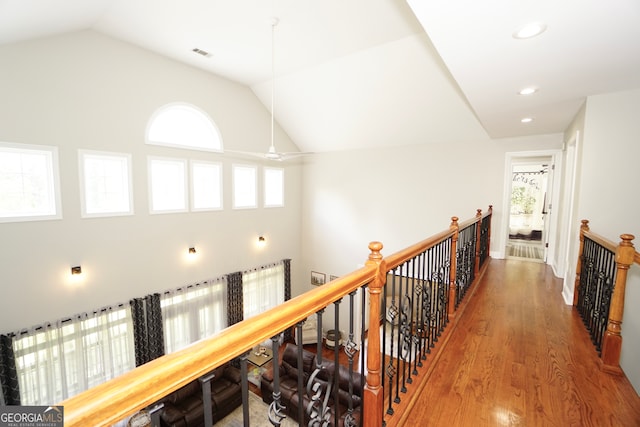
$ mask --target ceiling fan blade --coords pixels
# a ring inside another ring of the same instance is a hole
[[[225,153],[241,155],[241,156],[256,157],[263,159],[274,161],[283,161],[303,156],[315,154],[311,152],[279,152],[270,150],[267,152],[256,152],[233,150],[225,150]]]
[[[246,157],[258,157],[264,159],[266,158],[266,154],[263,152],[252,152],[248,151],[230,150],[224,150],[224,153],[243,156]]]
[[[316,154],[312,152],[281,152],[279,153],[278,153],[282,161],[283,160],[287,160],[299,157],[301,157]]]

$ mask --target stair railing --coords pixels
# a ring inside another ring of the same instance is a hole
[[[399,424],[401,416],[384,415],[384,396],[397,390],[386,390],[382,381],[383,353],[380,330],[381,317],[390,307],[383,306],[388,276],[405,264],[412,266],[400,271],[402,279],[411,281],[411,286],[404,289],[406,300],[402,326],[406,332],[402,342],[408,343],[410,350],[402,355],[396,354],[389,357],[403,360],[402,372],[415,379],[414,392],[427,377],[418,375],[417,370],[436,340],[429,341],[427,335],[435,331],[436,336],[441,335],[449,319],[456,316],[455,301],[462,301],[458,294],[464,288],[465,294],[479,278],[487,265],[490,243],[492,206],[484,215],[479,209],[474,218],[460,224],[455,216],[448,229],[386,258],[381,253],[383,245],[377,241],[369,244],[370,253],[365,266],[346,275],[289,300],[275,308],[228,327],[212,337],[197,342],[181,350],[162,356],[131,371],[59,403],[64,406],[65,426],[107,426],[123,420],[141,410],[152,407],[163,397],[205,375],[214,369],[234,359],[242,361],[250,349],[270,338],[274,343],[283,331],[300,325],[312,314],[320,314],[318,325],[322,325],[321,313],[332,304],[336,311],[335,327],[337,327],[338,306],[343,298],[348,297],[353,308],[353,297],[360,288],[368,293],[368,319],[362,314],[363,324],[367,325],[367,345],[360,354],[366,354],[366,380],[363,393],[363,404],[366,410],[361,413],[360,424],[369,427],[378,427]],[[470,227],[474,230],[464,256],[472,254],[465,263],[472,263],[473,273],[466,264],[467,277],[462,283],[457,278],[457,262],[461,250],[456,247],[460,232]],[[431,300],[419,299],[421,317],[417,320],[406,310],[415,295],[427,293],[425,285],[437,286],[437,299]],[[404,406],[416,395],[405,382],[398,395],[405,395]],[[345,346],[345,352],[353,353],[353,342]],[[413,363],[409,363],[406,354],[414,353]],[[435,312],[432,303],[440,304]],[[429,264],[428,260],[436,260],[436,264]],[[438,351],[442,351],[444,345],[438,345]],[[438,265],[435,270],[427,267]],[[277,364],[277,352],[273,361]],[[350,324],[354,320],[351,312]],[[321,329],[317,336],[321,340]],[[352,328],[349,333],[351,342]]]
[[[600,366],[603,371],[621,375],[620,358],[622,343],[622,323],[628,270],[633,263],[640,264],[640,254],[635,249],[632,241],[635,237],[630,234],[621,234],[621,242],[617,244],[601,236],[590,231],[588,220],[581,220],[580,241],[574,289],[574,299],[573,304],[582,318],[596,349],[600,356]]]

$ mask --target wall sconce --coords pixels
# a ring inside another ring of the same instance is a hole
[[[78,275],[82,274],[82,271],[81,266],[73,266],[75,267],[71,267],[71,274],[74,275]]]
[[[189,255],[190,253],[191,255],[196,254],[196,250],[195,247],[189,247],[188,251]]]
[[[264,236],[260,236],[258,237],[258,241],[257,243],[259,247],[264,247],[266,244],[266,240]]]

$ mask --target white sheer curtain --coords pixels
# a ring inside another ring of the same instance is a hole
[[[280,262],[275,264],[263,267],[253,271],[244,272],[242,280],[243,284],[243,315],[245,320],[255,315],[263,312],[284,302],[285,289],[284,282],[284,263]]]
[[[105,308],[90,314],[85,313],[56,323],[44,325],[21,333],[16,336],[13,344],[21,396],[21,405],[51,405],[135,368],[135,360],[131,314],[128,306]]]
[[[226,289],[226,277],[216,279],[180,288],[164,293],[161,298],[161,306],[164,325],[165,347],[165,352],[170,353],[178,350],[196,341],[213,335],[227,326]]]

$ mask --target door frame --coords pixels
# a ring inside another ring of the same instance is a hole
[[[555,258],[557,255],[555,250],[557,235],[558,220],[556,212],[558,211],[560,200],[560,182],[556,177],[561,176],[562,156],[562,150],[550,150],[510,152],[505,153],[504,183],[503,194],[503,214],[502,216],[500,250],[499,258],[506,258],[509,229],[510,210],[512,189],[512,171],[515,164],[538,161],[541,158],[550,158],[549,167],[549,179],[553,180],[547,202],[551,209],[547,208],[548,216],[548,227],[545,231],[546,239],[545,243],[548,249],[545,263],[555,263]]]

